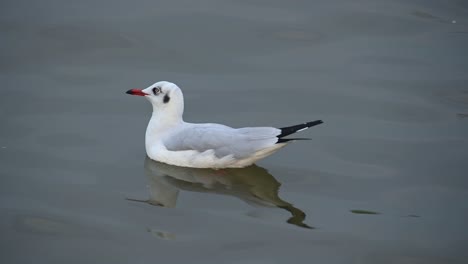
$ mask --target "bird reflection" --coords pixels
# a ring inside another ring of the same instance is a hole
[[[127,200],[143,202],[153,205],[168,207],[175,207],[180,190],[196,192],[213,193],[233,196],[238,198],[253,206],[272,207],[277,207],[287,211],[292,215],[286,222],[300,227],[309,228],[313,228],[304,223],[306,215],[303,211],[293,206],[292,204],[281,199],[278,195],[279,188],[281,184],[264,168],[254,165],[240,169],[225,169],[219,170],[179,167],[157,162],[146,157],[144,165],[146,174],[149,180],[150,199],[146,200],[129,199]]]

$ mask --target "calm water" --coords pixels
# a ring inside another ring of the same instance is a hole
[[[0,262],[7,263],[286,263],[293,261],[307,263],[464,263],[467,257],[468,187],[468,4],[464,1],[260,1],[89,1],[69,2],[48,0],[44,1],[3,1],[0,5],[1,54],[0,67],[0,229]],[[125,95],[129,88],[143,88],[159,80],[173,81],[183,89],[186,101],[185,120],[193,122],[219,122],[236,127],[260,125],[284,126],[322,118],[326,123],[300,134],[314,140],[292,144],[254,166],[245,169],[215,171],[180,168],[145,160],[144,132],[152,108],[146,100]]]

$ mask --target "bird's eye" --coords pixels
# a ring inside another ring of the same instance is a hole
[[[157,95],[162,92],[160,87],[154,87],[152,90],[155,95]]]

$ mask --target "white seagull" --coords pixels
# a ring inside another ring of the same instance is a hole
[[[145,146],[147,154],[151,159],[176,166],[199,168],[240,168],[248,166],[261,159],[272,154],[294,140],[300,140],[305,138],[283,138],[287,136],[324,122],[318,120],[284,128],[264,127],[256,127],[234,128],[220,124],[209,123],[199,124],[183,122],[184,100],[182,91],[176,84],[165,81],[159,81],[143,90],[137,89],[131,89],[126,92],[128,94],[146,97],[151,103],[153,107],[153,112],[146,131],[145,140]]]

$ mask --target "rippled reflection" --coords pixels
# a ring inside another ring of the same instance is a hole
[[[303,211],[295,207],[291,204],[281,199],[278,195],[279,188],[281,184],[264,168],[254,165],[240,169],[224,169],[220,170],[188,168],[174,166],[154,161],[146,157],[144,167],[149,180],[150,199],[146,200],[129,199],[129,200],[145,202],[149,204],[167,207],[175,207],[176,205],[178,194],[180,190],[197,192],[213,193],[234,196],[253,206],[273,207],[277,207],[288,211],[291,215],[287,222],[301,227],[312,228],[304,223],[306,215]]]

